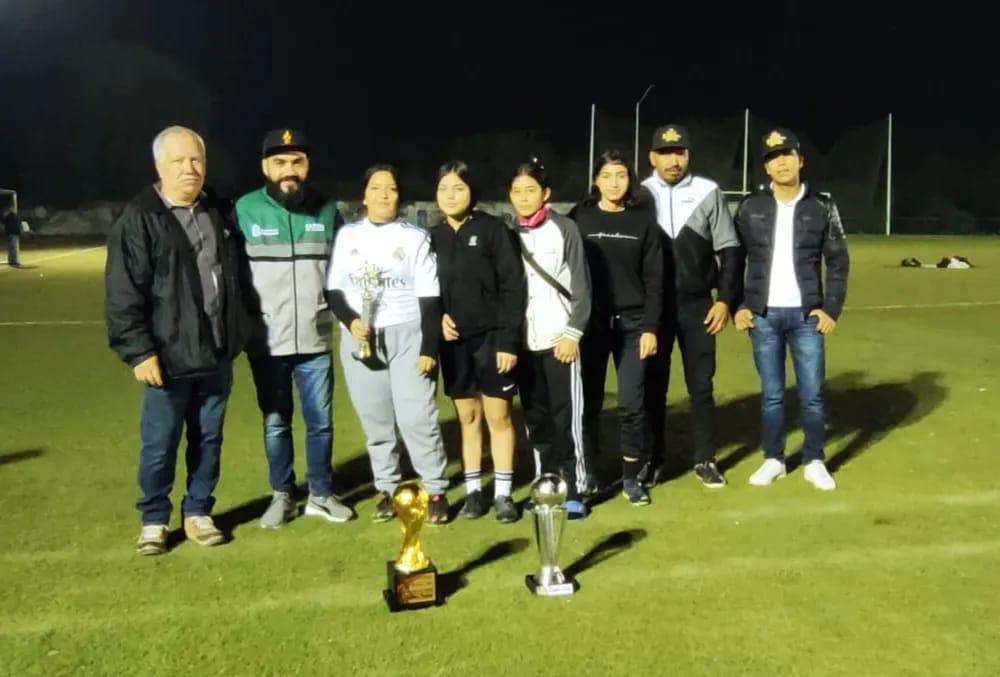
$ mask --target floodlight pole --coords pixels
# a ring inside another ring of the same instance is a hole
[[[888,116],[887,153],[886,190],[885,235],[891,235],[891,211],[892,189],[892,151],[893,117],[891,111]]]
[[[654,87],[654,84],[650,84],[646,89],[635,105],[635,119],[634,142],[634,170],[637,177],[639,174],[638,160],[639,152],[639,139],[640,117],[640,108],[641,104]]]

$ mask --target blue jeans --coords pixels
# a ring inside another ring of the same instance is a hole
[[[333,380],[331,352],[318,354],[274,357],[263,355],[252,356],[250,362],[256,388],[258,404],[263,415],[265,453],[268,459],[270,485],[274,491],[294,493],[296,483],[292,431],[293,402],[292,381],[297,385],[306,428],[306,448],[307,480],[311,494],[318,497],[332,496],[332,390]]]
[[[799,398],[801,424],[804,432],[803,461],[807,462],[823,458],[825,416],[823,394],[825,371],[824,337],[817,331],[817,317],[805,317],[802,308],[769,308],[764,316],[754,314],[751,336],[755,364],[761,380],[762,442],[766,458],[784,459],[785,448],[784,409],[786,346],[790,348]]]
[[[141,511],[144,524],[168,524],[172,509],[170,495],[174,482],[177,453],[182,431],[186,427],[187,447],[186,452],[187,488],[182,507],[184,517],[210,514],[215,500],[213,494],[219,478],[223,426],[227,400],[232,387],[232,367],[226,361],[214,374],[168,381],[162,388],[145,387],[140,421],[141,445],[138,479],[143,496],[135,506]]]

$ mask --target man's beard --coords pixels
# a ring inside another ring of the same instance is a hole
[[[295,177],[285,177],[277,181],[266,180],[266,189],[268,194],[276,201],[285,207],[290,209],[298,206],[304,201],[305,187],[304,182]],[[296,185],[296,189],[290,192],[282,191],[281,184],[286,181],[294,181]]]

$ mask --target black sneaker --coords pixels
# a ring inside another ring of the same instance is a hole
[[[477,490],[468,494],[466,498],[465,503],[460,513],[461,516],[467,519],[477,519],[482,517],[488,512],[489,508],[486,498],[481,490]]]
[[[622,495],[634,506],[645,506],[651,504],[651,499],[646,490],[638,479],[634,480],[623,480],[623,488]]]
[[[725,486],[726,482],[724,477],[718,469],[714,461],[708,461],[695,464],[694,471],[699,480],[707,487],[712,488],[720,488]]]
[[[579,483],[577,489],[581,497],[591,497],[599,493],[599,484],[596,476],[591,473],[587,473],[583,482]]]
[[[428,507],[428,523],[431,525],[442,525],[447,523],[449,518],[449,506],[447,498],[444,494],[431,495]]]
[[[647,462],[638,473],[637,480],[648,490],[662,482],[665,476],[665,467],[663,463],[659,462]]]
[[[518,521],[519,515],[516,505],[509,495],[504,495],[496,497],[494,504],[495,512],[497,521],[501,523],[512,523]]]
[[[388,492],[383,491],[379,493],[379,498],[372,516],[373,522],[385,522],[395,518],[395,512],[392,499],[392,495]]]

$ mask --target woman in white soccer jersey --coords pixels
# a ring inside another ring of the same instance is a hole
[[[431,497],[428,520],[432,525],[446,522],[448,517],[446,463],[435,400],[436,364],[441,328],[441,316],[437,267],[427,231],[399,219],[400,191],[395,168],[377,164],[366,171],[364,182],[365,219],[343,226],[337,233],[328,269],[327,292],[330,308],[348,330],[341,333],[340,356],[350,397],[365,433],[375,486],[380,493],[373,519],[382,522],[395,516],[390,496],[401,479],[397,427],[413,464]],[[364,312],[364,296],[373,296],[373,313]],[[361,358],[365,342],[371,347],[371,358]]]

